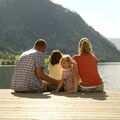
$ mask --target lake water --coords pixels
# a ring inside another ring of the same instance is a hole
[[[105,90],[120,90],[120,62],[102,62],[104,63],[99,63],[98,66],[98,70],[100,75],[104,82]],[[11,81],[15,66],[0,66],[0,89],[9,89],[11,85]],[[45,67],[47,70],[47,65]]]

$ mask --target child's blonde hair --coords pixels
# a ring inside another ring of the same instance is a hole
[[[92,47],[90,41],[86,38],[82,38],[79,43],[78,49],[79,47],[79,53],[82,54],[92,54],[93,56]]]
[[[59,64],[60,60],[62,57],[62,53],[58,50],[54,50],[51,54],[50,58],[49,59],[50,64],[55,65],[55,64]]]
[[[69,55],[63,55],[63,56],[60,61],[60,64],[63,60],[64,61],[69,63],[72,62],[72,57]]]

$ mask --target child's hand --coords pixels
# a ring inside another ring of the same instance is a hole
[[[58,93],[58,91],[56,90],[51,92],[52,93],[55,94],[53,93]]]
[[[73,94],[75,92],[73,91],[67,91],[68,94]]]
[[[78,89],[74,89],[73,91],[67,91],[68,95],[69,94],[77,93]]]
[[[74,90],[73,93],[77,93],[78,90]]]
[[[79,92],[78,91],[78,87],[75,87],[73,91],[75,93]]]

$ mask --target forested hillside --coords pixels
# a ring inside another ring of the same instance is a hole
[[[59,5],[57,5],[48,0],[0,0],[0,51],[9,52],[7,53],[17,54],[32,47],[33,47],[34,43],[37,39],[41,38],[46,40],[48,44],[46,54],[50,54],[52,50],[56,49],[60,49],[63,53],[68,53],[72,55],[77,53],[78,52],[77,48],[79,40],[83,37],[87,37],[91,42],[93,46],[93,50],[96,56],[102,61],[120,61],[120,53],[116,48],[116,47],[109,42],[106,38],[96,31],[83,20],[80,15],[65,8]]]

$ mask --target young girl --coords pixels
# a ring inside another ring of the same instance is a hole
[[[82,38],[79,43],[78,47],[79,51],[79,55],[76,55],[73,57],[75,61],[76,61],[78,65],[79,77],[81,81],[80,86],[81,91],[86,92],[92,92],[103,91],[103,82],[98,72],[97,67],[98,60],[97,59],[94,55],[92,51],[92,47],[90,41],[86,38]]]
[[[57,91],[52,91],[56,93],[59,91],[63,84],[64,84],[64,90],[68,93],[73,93],[77,92],[76,89],[76,84],[74,83],[76,83],[74,79],[74,74],[75,74],[73,70],[72,62],[72,58],[68,55],[66,55],[62,57],[60,61],[62,66],[64,70],[62,73],[62,78],[56,90]]]
[[[61,57],[62,59],[62,53],[58,50],[54,50],[51,54],[49,60],[48,70],[49,72],[49,76],[57,80],[61,80],[62,73],[63,69],[60,63],[59,64]],[[45,91],[51,91],[55,90],[57,86],[53,85],[55,84],[49,83],[44,83],[44,87]]]
[[[50,58],[49,59],[48,72],[49,70],[49,76],[57,80],[61,80],[62,72],[63,70],[61,64],[59,63],[61,58],[62,58],[62,53],[58,50],[54,50],[51,54]]]

